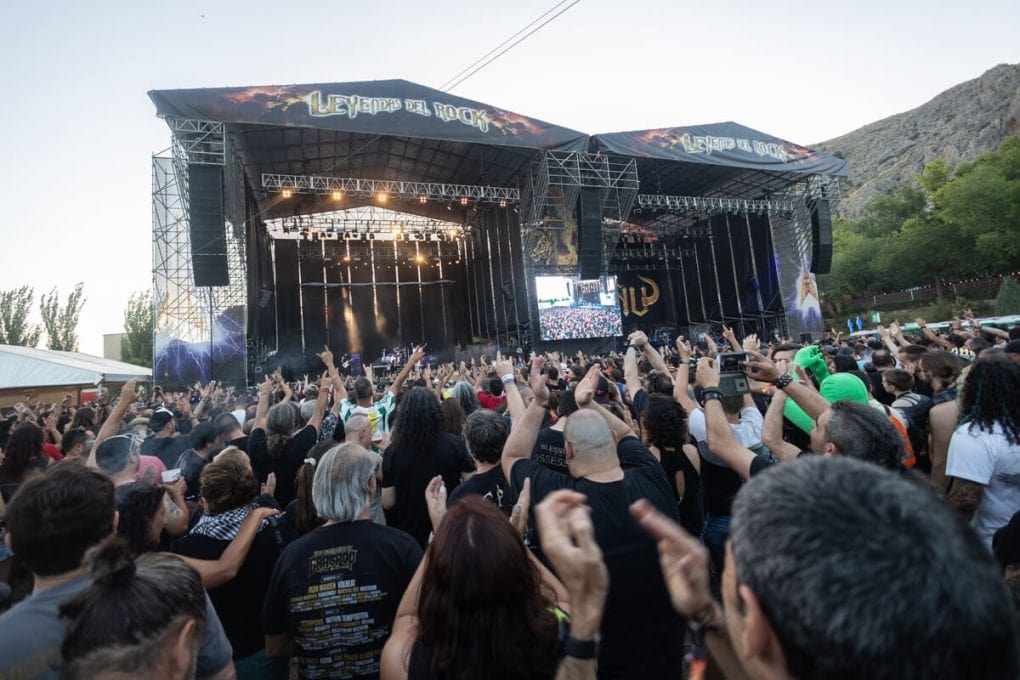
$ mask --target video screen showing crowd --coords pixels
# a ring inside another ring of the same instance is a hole
[[[599,279],[585,280],[568,276],[535,276],[535,286],[538,303],[540,336],[543,341],[551,341],[614,337],[622,335],[622,319],[617,298],[616,277],[604,276]]]

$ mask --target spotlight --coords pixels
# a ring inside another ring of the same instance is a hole
[[[420,255],[416,255],[414,259],[414,260],[417,264],[421,264],[425,262],[425,258],[424,257]]]
[[[284,198],[291,198],[293,194],[293,193],[292,189],[286,188],[281,191],[281,196]]]
[[[350,240],[351,236],[350,232],[349,231],[345,231],[344,233],[343,231],[343,239],[346,240]]]
[[[506,208],[507,206],[507,201],[505,200],[500,200],[498,204],[499,206],[499,208]]]
[[[463,206],[467,206],[469,201],[470,200],[466,197],[462,197],[460,200],[460,205]]]
[[[426,204],[428,199],[427,200],[427,196],[423,195],[422,195],[420,196],[419,197],[419,203],[422,204]]]
[[[334,201],[341,201],[343,198],[343,192],[339,190],[334,190],[331,192],[331,196]]]
[[[351,261],[351,257],[349,255],[345,255],[343,258],[343,262],[348,263]]]
[[[375,240],[375,234],[373,233],[368,233],[367,235],[367,239],[370,240]]]
[[[385,203],[387,200],[387,194],[384,192],[378,192],[377,196],[377,200],[381,203]]]

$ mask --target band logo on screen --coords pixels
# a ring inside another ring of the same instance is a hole
[[[319,91],[314,91],[305,98],[308,105],[309,113],[312,117],[345,116],[350,119],[354,119],[360,115],[371,115],[394,113],[405,110],[409,113],[425,117],[434,117],[443,122],[459,122],[464,125],[475,128],[484,133],[488,131],[493,119],[487,110],[464,106],[456,106],[441,102],[428,102],[422,99],[405,99],[390,97],[368,97],[357,95],[330,94],[325,96]]]
[[[549,341],[613,337],[622,335],[622,319],[618,302],[616,277],[604,276],[599,279],[587,280],[566,276],[535,276],[535,285],[539,315],[539,327],[541,339]]]
[[[623,316],[645,316],[650,309],[660,298],[660,288],[655,280],[639,275],[638,280],[649,285],[633,286],[620,286],[619,291],[619,298]]]

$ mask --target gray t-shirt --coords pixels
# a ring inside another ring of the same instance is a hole
[[[58,669],[61,659],[61,648],[68,621],[60,618],[59,607],[89,585],[89,578],[81,577],[30,596],[0,616],[0,678],[7,678],[56,680],[60,677]],[[232,661],[232,650],[211,601],[206,595],[206,629],[197,660],[196,675],[200,678],[216,674]]]

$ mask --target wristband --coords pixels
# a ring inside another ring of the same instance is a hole
[[[515,378],[513,374],[506,374],[501,377],[503,384],[509,384],[515,382]]]
[[[703,402],[707,403],[708,401],[715,400],[721,400],[723,395],[722,395],[721,391],[716,388],[711,390],[703,390],[702,395]]]
[[[775,379],[772,383],[775,387],[779,389],[783,389],[790,384],[794,380],[791,374],[787,373],[782,375]]]
[[[581,640],[574,637],[569,632],[562,643],[562,655],[580,660],[591,660],[597,658],[599,650],[599,646],[597,637],[589,640]]]

